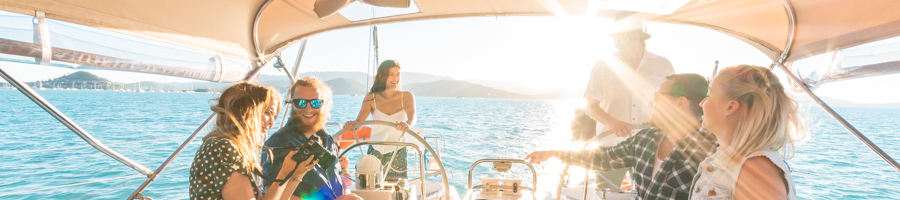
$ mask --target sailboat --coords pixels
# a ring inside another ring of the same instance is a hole
[[[417,7],[416,12],[355,20],[350,20],[337,11],[354,1],[323,0],[319,1],[281,1],[269,0],[214,2],[202,0],[188,0],[159,3],[131,0],[102,0],[83,2],[60,3],[53,0],[0,0],[0,9],[34,17],[39,24],[49,20],[57,20],[114,31],[166,43],[215,53],[203,57],[243,61],[243,65],[232,62],[212,62],[215,67],[199,66],[188,68],[152,60],[125,59],[114,57],[112,52],[98,52],[75,48],[56,48],[48,43],[36,44],[1,38],[2,45],[19,48],[0,48],[0,53],[37,58],[52,58],[56,61],[110,69],[180,77],[216,82],[230,82],[253,79],[277,55],[290,46],[318,34],[334,30],[391,23],[437,19],[485,16],[509,16],[610,17],[622,12],[638,12],[633,17],[651,21],[691,25],[714,30],[748,43],[772,60],[772,66],[786,73],[789,80],[852,134],[900,173],[900,165],[822,100],[813,90],[818,86],[831,82],[900,72],[897,60],[849,65],[836,58],[831,65],[811,71],[798,71],[792,63],[816,55],[837,52],[871,42],[900,35],[900,2],[872,0],[727,0],[641,1],[617,0],[600,1],[512,0],[359,0],[380,7]],[[0,66],[3,78],[98,150],[147,177],[146,181],[132,192],[128,199],[144,198],[144,188],[158,177],[184,175],[166,173],[166,167],[216,116],[211,116],[177,148],[163,164],[152,170],[106,147],[52,106],[38,94],[11,76]],[[482,179],[482,184],[476,184],[471,180],[471,168],[463,199],[535,199],[536,181]],[[425,180],[418,189],[440,188],[436,199],[453,199],[446,168],[440,160],[441,156],[424,138],[414,138],[421,144],[391,143],[398,145],[410,145],[429,150],[437,159],[436,168],[421,167],[418,172],[428,172],[424,176],[439,177],[438,187],[425,187]],[[472,164],[493,163],[497,172],[512,164],[531,166],[519,160],[485,158]],[[557,190],[555,198],[596,199],[607,196],[589,192],[584,186],[581,195],[564,195]],[[45,24],[33,32],[49,38],[48,28]],[[507,182],[522,183],[522,187],[501,185]],[[391,192],[407,192],[395,186]],[[369,122],[375,125],[391,125],[378,122]],[[379,141],[359,141],[358,144],[370,143]],[[424,157],[412,157],[421,163]],[[375,191],[357,190],[359,194]],[[297,78],[286,69],[286,75]],[[137,91],[143,92],[139,81]],[[419,190],[419,194],[430,194]]]

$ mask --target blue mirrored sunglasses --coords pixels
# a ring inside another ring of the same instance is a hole
[[[322,107],[324,102],[324,100],[318,99],[293,99],[288,101],[293,106],[298,109],[302,109],[307,107],[307,105],[311,106],[313,108],[318,109]]]

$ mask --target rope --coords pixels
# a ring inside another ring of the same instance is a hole
[[[0,197],[8,196],[13,195],[30,193],[39,191],[55,189],[89,184],[101,182],[111,181],[113,180],[133,178],[138,177],[145,177],[147,176],[141,174],[137,174],[137,175],[126,176],[113,178],[104,179],[85,182],[65,185],[48,187],[37,189],[24,191],[20,191],[2,194],[0,194]],[[186,167],[178,168],[170,171],[177,171],[187,169],[191,167],[192,166],[188,166]]]
[[[34,153],[51,151],[66,150],[77,149],[86,148],[90,148],[93,146],[79,146],[75,147],[71,147],[61,148],[52,149],[32,150],[20,151],[16,152],[0,153],[0,156],[11,155],[19,154]],[[137,143],[153,141],[169,140],[182,138],[184,137],[174,137],[170,138],[152,139],[148,140],[136,141],[125,142],[115,143],[105,144],[108,146],[126,144]]]
[[[831,179],[833,180],[840,181],[847,183],[851,183],[861,185],[889,190],[900,192],[900,189],[884,186],[865,183],[837,177],[833,177],[822,175],[814,174],[812,173],[795,170],[790,170],[794,173],[795,173],[814,176]]]

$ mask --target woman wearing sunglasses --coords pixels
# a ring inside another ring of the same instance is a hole
[[[379,65],[373,85],[369,93],[365,97],[360,111],[355,121],[349,121],[344,124],[344,130],[350,130],[354,126],[356,122],[365,121],[371,113],[373,120],[388,121],[397,123],[397,127],[374,126],[371,136],[371,140],[376,141],[396,141],[405,142],[405,138],[401,138],[401,131],[405,131],[415,124],[416,119],[415,114],[415,101],[414,96],[411,92],[401,91],[400,64],[393,60],[386,60]],[[383,165],[389,162],[393,154],[397,154],[387,175],[384,180],[391,181],[395,181],[401,178],[406,179],[407,160],[406,159],[407,151],[405,147],[378,145],[372,145],[369,149],[368,153],[379,157]]]
[[[280,199],[283,194],[290,195],[294,190],[309,167],[314,164],[311,157],[298,164],[289,158],[297,152],[291,151],[285,158],[284,166],[288,166],[279,171],[277,179],[288,183],[278,184],[273,184],[264,195],[260,192],[259,177],[261,168],[259,160],[262,142],[265,141],[267,130],[273,125],[280,106],[280,98],[277,91],[273,87],[244,82],[238,82],[223,91],[216,104],[210,107],[217,115],[214,127],[205,137],[195,156],[190,172],[190,199]],[[296,165],[297,171],[291,174]]]
[[[790,173],[790,169],[784,160],[793,157],[795,144],[807,138],[808,133],[800,117],[797,104],[790,95],[785,93],[783,86],[775,75],[767,68],[748,65],[739,65],[725,68],[713,80],[709,88],[709,97],[701,102],[704,114],[702,122],[702,126],[714,134],[718,139],[719,146],[716,153],[708,157],[700,164],[691,193],[691,199],[796,199],[796,192]]]

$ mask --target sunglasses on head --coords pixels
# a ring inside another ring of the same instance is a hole
[[[298,109],[302,109],[307,107],[307,105],[311,106],[313,108],[318,109],[322,107],[324,102],[324,100],[318,99],[293,99],[286,102],[289,103]]]

